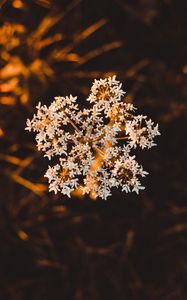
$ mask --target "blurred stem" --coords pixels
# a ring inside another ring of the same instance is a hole
[[[69,122],[78,133],[80,133],[80,131],[73,121],[71,119],[67,114],[67,112],[66,114],[63,110],[63,112],[66,116],[67,117]]]
[[[125,137],[119,137],[115,139],[117,140],[127,140],[129,138],[127,137],[123,136]]]

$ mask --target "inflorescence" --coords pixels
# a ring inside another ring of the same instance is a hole
[[[50,160],[56,157],[59,163],[49,167],[45,175],[49,182],[49,191],[60,192],[70,197],[73,192],[78,191],[83,195],[88,193],[91,198],[101,197],[106,200],[108,196],[111,196],[111,189],[114,187],[121,188],[122,191],[139,193],[139,190],[144,189],[139,180],[140,177],[144,177],[148,174],[136,160],[132,153],[133,149],[139,147],[143,149],[152,147],[156,145],[153,140],[155,136],[160,135],[158,128],[158,123],[155,127],[152,120],[143,115],[135,115],[136,108],[131,103],[125,103],[123,100],[125,92],[121,89],[122,85],[115,76],[105,79],[95,80],[91,88],[91,92],[87,100],[91,103],[91,108],[79,110],[76,97],[71,96],[67,97],[55,97],[54,101],[48,107],[39,103],[37,106],[37,113],[33,116],[32,120],[27,119],[27,130],[36,132],[36,140],[38,149],[44,152],[46,157]]]

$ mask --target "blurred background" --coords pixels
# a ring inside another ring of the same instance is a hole
[[[113,299],[118,300],[187,300],[187,201],[186,166],[187,64],[187,12],[186,1],[166,0],[55,0],[0,0],[0,199],[0,300],[50,300],[54,299],[85,300]],[[54,195],[48,192],[47,183],[43,176],[48,163],[46,159],[37,151],[34,136],[24,131],[26,119],[31,118],[39,100],[48,105],[56,95],[77,95],[81,99],[80,106],[84,104],[94,78],[106,77],[117,74],[117,79],[123,82],[123,88],[127,93],[126,101],[131,102],[139,109],[139,113],[147,114],[160,126],[161,136],[157,138],[158,147],[137,152],[138,161],[150,173],[143,183],[147,188],[138,195],[122,193],[116,190],[107,201],[72,198],[68,199],[60,194]]]

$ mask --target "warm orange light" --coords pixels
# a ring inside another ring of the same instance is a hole
[[[81,189],[82,186],[81,185],[70,194],[75,197],[82,198],[83,196],[82,187]]]
[[[185,65],[182,69],[183,73],[186,74],[187,74],[187,65]]]
[[[14,8],[19,9],[23,7],[23,2],[20,0],[15,0],[15,2],[14,0],[12,4]]]
[[[91,166],[90,170],[92,171],[93,170],[97,170],[101,165],[103,160],[103,156],[102,158],[101,154],[97,153],[95,157],[95,159]]]
[[[4,132],[2,128],[0,128],[0,137],[3,137],[4,136]]]
[[[20,97],[20,100],[22,104],[26,104],[28,102],[29,98],[28,92],[23,93]]]
[[[8,96],[2,96],[4,97],[0,97],[0,104],[7,105],[14,105],[16,103],[16,99],[14,97]]]
[[[18,83],[18,79],[16,78],[14,78],[6,82],[0,86],[0,92],[4,93],[11,92],[13,89],[14,91]]]
[[[20,230],[17,232],[20,239],[25,241],[29,239],[29,237],[27,233],[21,230]]]
[[[97,199],[97,196],[95,192],[93,191],[91,191],[89,195],[90,199],[94,201]]]

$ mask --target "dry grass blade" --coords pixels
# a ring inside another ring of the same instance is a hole
[[[75,37],[72,43],[70,43],[66,46],[63,48],[59,50],[58,49],[53,51],[50,56],[50,59],[53,60],[53,59],[58,61],[62,60],[66,60],[66,56],[79,44],[83,41],[90,37],[91,35],[101,28],[107,23],[107,19],[102,19],[97,22],[93,24],[80,33],[75,35]]]
[[[126,75],[128,78],[132,78],[134,76],[143,68],[147,66],[150,62],[147,58],[140,60],[138,63],[132,66],[128,69],[127,68]]]
[[[22,75],[23,76],[28,78],[29,72],[25,65],[23,64],[21,59],[17,56],[13,56],[11,57],[10,57],[8,62],[0,71],[0,78],[4,80],[14,77],[18,77]]]
[[[47,187],[43,184],[33,183],[30,181],[15,173],[11,173],[10,176],[11,179],[17,183],[32,191],[35,194],[41,197],[47,189]]]
[[[3,157],[2,155],[2,159],[0,155],[0,158],[7,162],[12,163],[10,164],[16,165],[22,168],[24,168],[28,166],[33,161],[34,157],[32,156],[25,158],[26,159],[21,159],[17,157],[9,155],[4,155]]]
[[[0,3],[0,10],[3,6],[7,1],[8,0],[6,0],[1,0]]]
[[[46,8],[50,8],[50,7],[52,4],[53,0],[35,0],[35,3]]]
[[[179,223],[167,229],[163,230],[162,235],[163,236],[168,236],[182,233],[187,231],[187,224],[185,224]]]
[[[57,33],[52,36],[42,40],[39,40],[39,41],[35,43],[35,48],[39,51],[48,46],[56,42],[58,42],[62,40],[63,38],[63,34],[61,33]]]
[[[60,261],[54,261],[47,259],[40,259],[36,261],[36,264],[43,267],[52,268],[63,270],[64,270],[64,267],[58,262]]]
[[[91,71],[87,71],[76,70],[72,71],[66,72],[61,76],[67,78],[72,78],[72,75],[76,78],[78,79],[91,78],[93,79],[101,77],[109,77],[119,73],[114,70],[108,71],[97,71],[99,70]]]
[[[0,104],[5,105],[15,105],[16,104],[16,100],[15,97],[11,96],[3,96],[1,97],[0,98]]]
[[[11,79],[0,86],[0,92],[3,93],[7,93],[12,91],[16,91],[16,90],[18,83],[18,78],[13,78]]]
[[[82,1],[80,0],[74,0],[76,1],[72,1],[64,11],[57,14],[53,12],[49,15],[45,17],[44,18],[39,25],[36,31],[29,37],[29,40],[32,44],[33,40],[39,40],[45,35],[46,35],[49,30],[63,18],[73,9]]]
[[[87,53],[82,57],[80,59],[78,62],[79,66],[84,64],[90,60],[102,55],[105,53],[115,49],[119,48],[125,44],[121,41],[115,41],[107,44],[106,44],[99,48],[93,50]]]

